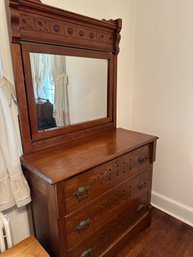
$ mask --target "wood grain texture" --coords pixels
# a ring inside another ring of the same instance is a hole
[[[147,212],[138,219],[139,220],[134,219],[130,221],[131,226],[128,226],[128,219],[126,219],[125,228],[123,224],[119,224],[119,218],[123,220],[123,216],[117,217],[117,224],[109,222],[103,229],[99,231],[95,234],[88,240],[83,244],[81,244],[71,250],[67,256],[72,257],[80,257],[84,256],[84,255],[80,256],[88,249],[90,249],[92,254],[89,256],[96,257],[115,257],[121,246],[123,244],[127,241],[134,235],[143,228],[147,227],[147,220],[148,214]]]
[[[125,244],[125,246],[119,253],[116,257],[151,257],[155,256],[160,257],[193,257],[193,228],[174,218],[156,209],[153,209],[152,216],[152,221],[151,226],[138,235],[130,241],[130,243]]]
[[[113,101],[112,99],[114,95],[113,92],[114,88],[113,71],[113,58],[112,54],[108,53],[103,53],[87,51],[82,49],[75,49],[71,48],[46,45],[37,45],[31,44],[24,42],[26,43],[22,43],[22,52],[26,85],[26,90],[28,102],[29,109],[29,113],[31,133],[32,140],[49,139],[58,135],[68,134],[68,133],[82,130],[87,128],[91,128],[100,125],[111,123],[115,120],[112,115],[115,110],[113,108]],[[109,101],[107,101],[108,106],[107,111],[107,117],[103,117],[103,118],[86,122],[83,122],[79,124],[73,124],[66,126],[61,127],[57,127],[57,129],[38,130],[37,115],[37,108],[35,102],[34,90],[33,85],[31,70],[30,59],[30,53],[36,53],[53,54],[66,56],[67,55],[79,57],[84,57],[98,59],[106,60],[108,64],[108,77],[109,77],[107,86],[108,90],[108,97]]]
[[[144,146],[135,151],[130,154],[127,154],[106,163],[70,179],[63,183],[63,189],[65,196],[66,213],[69,213],[82,206],[82,201],[85,204],[90,203],[94,198],[99,197],[99,191],[100,194],[107,193],[107,191],[112,189],[124,181],[125,182],[134,178],[137,178],[137,176],[142,180],[139,174],[146,175],[148,172],[148,177],[147,179],[149,184],[149,175],[150,177],[149,170],[151,169],[151,165],[149,162],[135,166],[135,158],[133,157],[139,156],[144,156],[139,154],[144,150]],[[81,195],[78,200],[74,195],[83,185],[89,188]],[[148,146],[146,149],[148,153]],[[130,185],[131,190],[132,185]]]
[[[15,82],[17,95],[17,99],[20,111],[21,110],[23,110],[19,112],[20,118],[22,121],[20,124],[21,134],[22,132],[22,137],[26,139],[27,140],[22,140],[22,144],[24,149],[28,152],[31,152],[32,148],[30,140],[30,132],[29,119],[27,105],[27,101],[25,93],[25,84],[23,71],[22,62],[22,58],[20,52],[20,45],[18,44],[14,44],[14,42],[11,46],[12,53],[14,56],[13,61],[13,65],[14,71],[17,76],[15,76]]]
[[[122,129],[114,129],[103,133],[97,134],[94,136],[78,140],[70,144],[62,144],[57,146],[33,153],[24,155],[21,159],[22,165],[31,171],[35,173],[52,184],[67,179],[95,166],[102,164],[126,153],[131,151],[144,145],[155,141],[158,138],[156,137]]]
[[[120,33],[122,26],[122,19],[102,21],[49,6],[42,3],[38,0],[7,0],[8,23],[10,24],[10,38],[12,44],[14,67],[20,112],[24,152],[21,160],[24,171],[31,188],[32,198],[32,212],[35,235],[52,257],[115,257],[122,247],[137,233],[149,225],[151,218],[151,207],[150,203],[153,163],[155,159],[157,137],[122,129],[116,129],[117,66],[117,55],[119,51]],[[62,128],[45,131],[38,131],[37,124],[37,118],[33,94],[29,55],[30,52],[38,52],[106,59],[108,63],[108,98],[107,117],[96,120]]]
[[[148,197],[149,193],[148,178],[148,173],[142,174],[133,180],[125,182],[110,190],[104,196],[103,194],[93,201],[86,205],[83,203],[82,209],[77,211],[74,213],[67,216],[65,220],[67,229],[68,239],[68,244],[70,248],[84,241],[88,240],[94,233],[100,229],[104,229],[107,224],[111,225],[106,230],[106,234],[103,235],[107,239],[111,233],[115,237],[118,233],[118,231],[124,231],[134,220],[135,222],[137,216],[140,217],[144,212],[148,210],[149,206]],[[140,189],[138,185],[142,181],[146,182],[146,187]],[[86,221],[88,225],[82,227],[78,225]],[[138,209],[143,203],[144,207],[138,213]],[[80,227],[80,229],[76,228]]]
[[[120,32],[122,24],[120,19],[108,21],[102,21],[81,15],[43,4],[39,1],[25,0],[8,0],[11,12],[12,42],[18,42],[19,40],[26,41],[55,44],[56,45],[62,45],[71,46],[96,50],[113,52],[117,54],[119,50]]]
[[[28,153],[47,148],[48,145],[53,146],[62,142],[66,143],[73,140],[82,138],[88,135],[93,135],[102,131],[114,128],[116,127],[116,104],[117,70],[117,55],[119,51],[120,33],[122,27],[122,23],[121,19],[113,20],[99,20],[88,17],[49,6],[42,3],[38,0],[6,0],[6,4],[7,16],[14,67],[14,72],[18,98],[23,146],[24,153]],[[82,56],[92,58],[102,58],[108,61],[108,85],[107,114],[104,118],[72,125],[60,128],[47,130],[38,130],[37,121],[37,117],[33,92],[32,80],[30,71],[29,52],[35,47],[35,52],[39,52],[41,47],[45,52],[51,53],[54,49],[63,54],[75,56]],[[25,45],[27,43],[31,46],[25,53]]]
[[[106,256],[111,257],[118,253],[121,247],[139,231],[150,224],[151,217],[150,198],[153,160],[155,156],[155,147],[152,147],[157,137],[145,135],[140,133],[128,131],[121,129],[115,129],[108,132],[103,132],[93,137],[88,137],[81,141],[74,142],[72,145],[59,145],[53,148],[47,149],[43,152],[37,152],[28,154],[23,157],[26,164],[25,173],[31,187],[32,195],[32,210],[36,234],[37,237],[48,252],[55,257],[72,257],[89,256],[91,250],[93,257]],[[44,170],[52,170],[51,177],[45,177]],[[58,180],[53,183],[50,182],[53,177]],[[75,172],[72,177],[71,171]]]
[[[47,253],[36,239],[32,236],[31,236],[9,249],[5,252],[1,254],[1,257],[39,257],[49,257],[48,253]]]

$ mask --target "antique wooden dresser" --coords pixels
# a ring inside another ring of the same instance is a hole
[[[42,244],[49,253],[54,253],[53,256],[69,257],[106,256],[112,257],[115,256],[119,248],[124,246],[128,240],[136,233],[149,225],[151,217],[150,199],[151,193],[152,169],[153,162],[155,158],[155,148],[156,138],[154,137],[122,129],[118,129],[99,134],[77,142],[66,148],[64,145],[45,150],[41,153],[37,152],[26,155],[21,159],[32,191],[32,208],[34,221],[35,233]]]
[[[20,115],[20,124],[24,154],[21,158],[23,169],[30,186],[32,197],[31,210],[35,236],[52,257],[114,257],[125,244],[135,235],[147,227],[151,221],[151,190],[153,163],[155,159],[157,137],[123,129],[116,127],[117,56],[119,51],[120,32],[122,25],[121,19],[113,20],[99,20],[66,11],[43,4],[38,0],[7,0],[7,13],[15,79]],[[57,119],[58,107],[61,111],[60,118],[64,123],[59,123]]]

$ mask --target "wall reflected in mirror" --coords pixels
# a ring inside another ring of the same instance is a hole
[[[45,130],[58,127],[62,127],[99,119],[107,117],[107,112],[108,72],[108,60],[80,57],[58,55],[39,53],[30,53],[31,73],[32,73],[33,87],[37,113],[38,125],[38,130]]]

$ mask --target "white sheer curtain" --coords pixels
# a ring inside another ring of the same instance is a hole
[[[22,172],[19,156],[18,141],[17,134],[10,106],[12,102],[12,86],[10,82],[3,76],[2,67],[2,63],[0,60],[0,124],[0,211],[2,211],[12,207],[16,204],[18,208],[27,204],[31,201],[29,187]]]
[[[41,97],[44,96],[44,88],[45,78],[47,74],[48,76],[50,71],[49,71],[48,55],[44,54],[36,53],[30,53],[30,57],[32,73],[33,86],[34,88],[35,98]]]
[[[63,126],[70,125],[69,109],[68,96],[68,87],[67,89],[68,82],[68,78],[66,72],[66,60],[65,56],[56,55],[52,55],[52,76],[55,86],[55,96],[54,111],[54,115],[56,122],[57,126]]]
[[[54,84],[54,115],[55,120],[58,127],[63,126],[70,125],[69,109],[68,96],[68,87],[67,89],[68,82],[68,78],[66,72],[66,60],[65,56],[59,55],[43,54],[35,53],[31,53],[30,56],[33,83],[35,95],[36,98],[40,97],[41,98],[48,98],[49,93],[46,90],[52,86],[47,84],[52,83]]]

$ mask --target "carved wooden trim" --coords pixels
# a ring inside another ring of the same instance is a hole
[[[81,15],[73,13],[49,6],[41,3],[40,0],[9,0],[9,6],[11,10],[10,14],[11,28],[12,33],[11,38],[11,42],[26,41],[55,44],[60,45],[71,46],[110,52],[117,54],[119,50],[120,33],[122,24],[121,19],[105,21],[107,20],[99,20]]]
[[[121,34],[120,33],[122,26],[122,20],[121,19],[117,19],[116,21],[117,27],[116,39],[115,46],[115,53],[118,54],[120,50],[119,45],[121,38]]]
[[[104,19],[102,20],[108,22],[112,24],[116,23],[117,27],[115,38],[115,42],[114,40],[115,45],[115,49],[114,53],[117,54],[118,54],[120,50],[119,45],[121,38],[120,31],[121,33],[122,25],[122,19],[111,20],[113,19],[107,20]]]
[[[102,130],[114,129],[116,126],[116,104],[117,56],[119,49],[120,33],[122,24],[121,19],[113,20],[100,20],[63,10],[43,4],[40,0],[5,0],[8,20],[10,40],[12,49],[13,62],[17,64],[17,60],[21,60],[19,66],[14,66],[15,78],[20,114],[20,120],[24,154],[42,149],[64,142],[68,143],[75,139],[95,134]],[[24,68],[24,61],[23,51],[21,46],[26,43],[32,45],[53,46],[57,47],[62,46],[62,49],[67,48],[68,52],[77,50],[89,52],[90,57],[94,51],[98,57],[102,54],[108,54],[111,58],[107,58],[109,63],[108,80],[109,85],[108,90],[108,115],[104,120],[94,121],[92,124],[86,123],[82,125],[69,128],[65,131],[61,129],[53,132],[47,131],[42,135],[34,136],[30,118],[29,103],[27,96],[29,89],[29,78]]]

